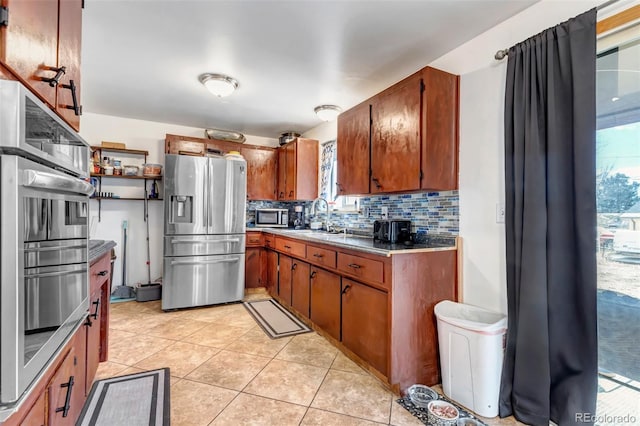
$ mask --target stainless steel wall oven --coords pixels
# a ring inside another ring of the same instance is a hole
[[[51,361],[85,318],[88,308],[88,287],[89,283],[88,262],[88,196],[93,190],[91,184],[77,177],[86,175],[84,157],[88,160],[88,145],[63,122],[52,114],[43,104],[16,82],[0,82],[0,362],[0,406],[10,406],[16,403],[20,398],[46,369]],[[39,141],[36,145],[34,137],[37,133]]]

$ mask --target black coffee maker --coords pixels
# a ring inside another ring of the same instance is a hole
[[[293,221],[294,229],[304,229],[305,225],[304,206],[302,205],[295,205],[294,208]]]

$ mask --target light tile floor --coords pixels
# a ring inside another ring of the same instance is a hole
[[[164,313],[159,301],[142,303],[131,302],[111,304],[109,361],[99,365],[97,379],[169,366],[171,373],[171,424],[176,425],[370,425],[382,424],[401,426],[422,425],[395,401],[396,396],[383,387],[380,382],[345,356],[316,332],[272,341],[257,325],[241,304],[186,310]],[[512,425],[519,424],[512,418],[487,420],[489,424]],[[261,299],[265,294],[257,293],[246,297]]]

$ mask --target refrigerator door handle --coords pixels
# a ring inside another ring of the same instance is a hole
[[[209,260],[200,261],[196,260],[172,260],[170,265],[202,265],[207,264],[230,263],[235,263],[239,261],[239,258],[232,259]]]
[[[240,238],[234,238],[214,240],[210,240],[188,239],[181,239],[178,238],[170,240],[172,244],[176,244],[189,243],[187,244],[196,243],[204,244],[219,243],[236,243],[240,242]]]

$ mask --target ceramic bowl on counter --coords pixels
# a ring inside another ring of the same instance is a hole
[[[442,400],[435,400],[428,403],[427,409],[428,417],[431,423],[431,424],[439,426],[451,426],[456,425],[459,415],[458,409],[452,404]]]

